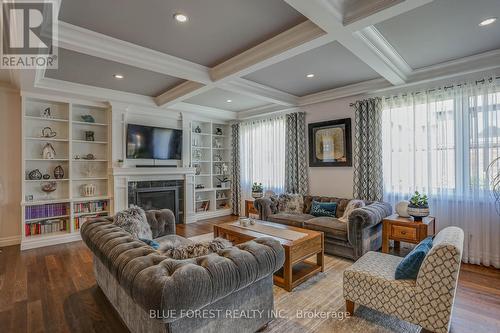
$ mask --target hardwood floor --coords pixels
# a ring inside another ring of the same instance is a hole
[[[92,256],[82,241],[66,244],[20,252],[19,246],[3,247],[0,254],[0,332],[127,332],[127,329],[95,283],[92,267]],[[479,266],[462,264],[452,321],[452,333],[487,332],[500,332],[500,270]],[[177,233],[183,236],[190,237],[211,232],[214,224],[232,221],[235,217],[227,217],[178,226]]]

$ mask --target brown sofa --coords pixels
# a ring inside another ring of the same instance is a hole
[[[288,213],[280,210],[279,201],[272,198],[263,198],[255,200],[254,205],[259,212],[259,217],[262,220],[324,232],[325,236],[325,251],[326,253],[356,260],[369,251],[376,251],[380,249],[382,241],[382,220],[393,212],[390,204],[383,202],[377,202],[365,201],[366,206],[353,210],[349,216],[348,222],[343,222],[338,219],[342,216],[350,199],[332,197],[312,196],[303,196],[303,209],[302,213]],[[313,201],[326,202],[337,202],[336,218],[328,217],[316,217],[310,214],[312,203]]]

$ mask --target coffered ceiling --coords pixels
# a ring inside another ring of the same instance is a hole
[[[219,111],[226,116],[236,118],[249,114],[272,112],[347,96],[368,93],[476,72],[500,69],[500,21],[479,28],[478,23],[489,17],[500,17],[500,0],[267,0],[150,0],[146,1],[128,0],[62,0],[59,16],[59,70],[39,70],[31,79],[33,89],[50,89],[90,97],[96,96],[167,109],[213,113]],[[188,16],[183,24],[173,18],[177,12]],[[118,72],[125,77],[119,81],[112,76]]]
[[[170,88],[183,82],[183,80],[169,76],[112,61],[75,52],[60,48],[58,53],[59,58],[58,69],[47,70],[45,76],[49,78],[56,79],[103,88],[143,95],[153,97]],[[123,79],[115,79],[114,74],[124,75]]]
[[[336,88],[363,81],[379,78],[381,76],[344,47],[339,42],[334,42],[301,54],[271,66],[262,69],[246,76],[245,78],[298,96],[302,96],[329,89]],[[308,74],[314,76],[310,78],[307,77]]]
[[[194,62],[206,66],[213,66],[306,20],[301,14],[281,0],[150,0],[146,1],[130,0],[63,0],[60,11],[61,20],[90,30]],[[185,13],[188,17],[188,22],[182,24],[173,19],[174,13]]]
[[[500,0],[438,0],[376,25],[376,27],[387,40],[408,63],[411,67],[415,69],[469,56],[500,48],[500,22],[484,27],[477,25],[484,19],[493,16],[500,17]]]
[[[256,98],[233,92],[217,88],[215,88],[206,92],[187,99],[186,102],[194,104],[207,106],[215,108],[233,111],[241,111],[266,105],[267,103]]]

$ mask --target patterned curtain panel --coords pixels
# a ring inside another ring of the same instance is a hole
[[[382,104],[380,98],[373,98],[359,101],[351,105],[355,108],[355,125],[354,127],[355,139],[353,159],[354,174],[353,197],[357,199],[379,201],[383,200],[383,190],[382,141]]]
[[[306,140],[306,134],[305,113],[303,112],[288,114],[286,118],[286,136],[285,159],[285,188],[287,193],[296,193],[304,195],[308,195],[308,168],[306,152],[307,151]]]
[[[239,139],[239,128],[240,130],[239,124],[234,124],[231,126],[232,136],[232,172],[233,178],[231,183],[232,189],[232,213],[236,215],[240,215],[241,190],[240,181],[240,162]]]

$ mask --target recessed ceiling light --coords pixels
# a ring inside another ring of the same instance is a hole
[[[227,103],[231,103],[233,101],[231,99],[227,99],[226,101]]]
[[[175,20],[181,23],[184,23],[188,21],[188,17],[184,14],[180,13],[175,13],[174,16]]]
[[[309,74],[307,74],[306,77],[309,78],[313,78],[315,75],[311,73]]]
[[[498,19],[495,17],[490,17],[492,18],[488,18],[484,20],[480,23],[479,22],[479,26],[486,26],[491,24],[495,22]]]
[[[122,79],[125,77],[121,74],[114,74],[113,77],[117,79]]]

